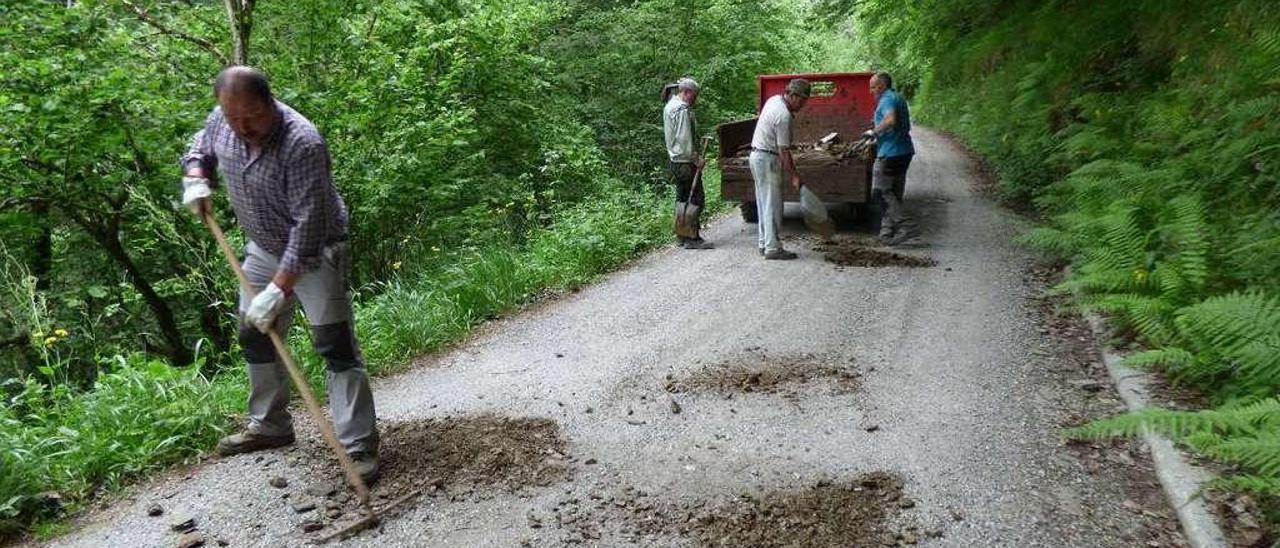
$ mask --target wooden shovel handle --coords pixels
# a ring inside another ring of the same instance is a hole
[[[701,185],[700,175],[704,167],[700,166],[695,169],[692,183],[691,183],[689,199],[684,202],[682,209],[681,216],[687,215],[687,209],[697,188]],[[703,137],[701,150],[699,158],[705,162],[705,156],[710,141],[710,137]]]

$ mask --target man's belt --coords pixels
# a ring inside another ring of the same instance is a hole
[[[778,152],[771,150],[751,147],[751,152],[759,152],[774,155],[778,155]]]

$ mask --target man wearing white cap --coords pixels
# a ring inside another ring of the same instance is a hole
[[[705,204],[705,194],[701,181],[701,171],[704,161],[695,145],[696,119],[693,110],[696,104],[699,91],[699,85],[691,78],[682,78],[675,83],[675,91],[666,102],[663,115],[665,143],[670,162],[670,168],[676,189],[676,212],[687,216],[689,226],[696,230],[700,225],[699,216]],[[686,249],[710,249],[715,247],[696,234],[692,237],[677,235],[679,245]]]

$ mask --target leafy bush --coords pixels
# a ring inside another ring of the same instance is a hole
[[[1084,307],[1109,313],[1150,348],[1128,358],[1130,365],[1161,368],[1173,379],[1207,391],[1219,408],[1198,412],[1148,411],[1098,422],[1070,433],[1077,436],[1134,435],[1144,425],[1172,435],[1205,454],[1238,465],[1243,474],[1222,479],[1216,486],[1280,495],[1280,435],[1275,410],[1280,367],[1279,303],[1280,213],[1274,206],[1280,195],[1280,93],[1280,5],[1262,0],[1167,2],[1022,3],[991,0],[948,2],[934,0],[902,10],[893,2],[868,2],[851,12],[862,57],[879,62],[917,92],[920,119],[956,133],[996,165],[1004,198],[1035,203],[1049,222],[1022,236],[1026,243],[1073,260],[1073,274],[1057,289],[1077,296]]]

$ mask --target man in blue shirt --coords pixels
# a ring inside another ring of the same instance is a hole
[[[874,198],[882,207],[880,237],[882,242],[889,245],[897,245],[908,242],[918,236],[914,222],[906,216],[902,203],[907,171],[915,151],[910,134],[910,115],[907,103],[892,87],[892,78],[888,73],[878,72],[870,80],[870,90],[877,100],[872,129],[867,131],[864,137],[877,139],[877,157],[873,165],[872,189]]]

